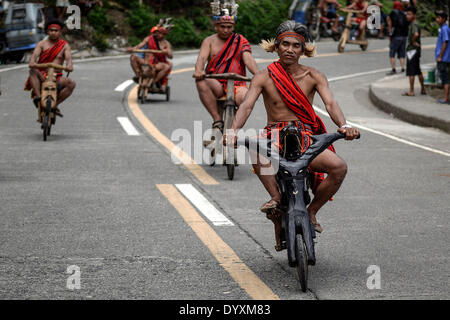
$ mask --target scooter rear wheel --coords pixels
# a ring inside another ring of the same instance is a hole
[[[42,124],[43,136],[43,141],[47,141],[47,136],[50,135],[51,126],[50,117],[51,109],[51,105],[52,103],[50,99],[49,98],[46,102],[45,117],[44,115]]]
[[[297,234],[296,236],[295,245],[295,249],[297,264],[297,274],[300,285],[302,292],[306,292],[307,290],[308,274],[308,263],[306,247],[301,234]]]

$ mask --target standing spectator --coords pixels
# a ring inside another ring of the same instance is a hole
[[[410,88],[409,92],[405,92],[401,95],[408,96],[414,96],[414,86],[415,76],[418,75],[421,87],[421,94],[425,95],[426,93],[424,85],[424,78],[421,71],[420,67],[421,47],[421,30],[419,25],[416,20],[416,15],[417,9],[414,7],[409,7],[406,11],[406,16],[409,23],[408,37],[407,44],[407,63],[406,74],[409,78]]]
[[[64,21],[64,17],[67,11],[67,9],[70,5],[70,4],[69,0],[57,0],[56,3],[56,9],[57,19],[61,21]]]
[[[450,60],[450,48],[449,43],[450,33],[450,29],[447,24],[446,21],[448,17],[447,13],[442,10],[438,10],[440,11],[435,12],[436,17],[436,21],[440,27],[435,51],[435,55],[437,63],[437,69],[441,80],[444,87],[444,95],[443,99],[438,99],[438,103],[444,104],[449,103],[449,87],[450,82],[449,78]]]
[[[404,12],[404,7],[400,1],[395,1],[393,6],[393,10],[387,18],[388,29],[389,35],[389,42],[390,53],[389,53],[392,70],[386,74],[391,75],[396,74],[396,61],[395,56],[397,53],[397,57],[400,61],[401,67],[401,72],[405,72],[405,67],[406,45],[408,34],[408,22],[406,18],[406,14]]]

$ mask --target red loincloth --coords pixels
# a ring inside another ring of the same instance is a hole
[[[169,64],[167,58],[165,54],[155,53],[154,52],[149,60],[149,64],[151,65],[155,65],[159,63],[162,63]],[[158,39],[154,35],[150,35],[149,37],[148,44],[148,49],[153,50],[161,50],[160,48]],[[167,85],[168,80],[168,76],[171,72],[171,68],[168,73],[160,82],[161,85]]]
[[[247,39],[241,35],[233,33],[216,56],[209,62],[206,68],[206,74],[235,73],[246,77],[246,67],[244,61],[243,63],[242,55],[245,51],[252,52],[251,47]],[[246,86],[246,81],[236,81],[235,84],[236,87],[242,86]],[[226,92],[227,80],[219,80]]]

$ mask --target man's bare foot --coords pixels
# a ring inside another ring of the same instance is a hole
[[[402,96],[415,96],[414,92],[410,93],[412,92],[404,92],[403,91]]]
[[[272,213],[273,210],[278,208],[279,206],[279,200],[272,199],[267,202],[263,204],[263,205],[260,209],[261,212],[268,214],[268,213]]]
[[[321,233],[323,232],[323,228],[321,226],[317,221],[316,217],[316,213],[309,212],[310,218],[310,220],[312,224],[313,225],[316,232]]]

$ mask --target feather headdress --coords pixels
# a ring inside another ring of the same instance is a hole
[[[169,18],[164,18],[160,19],[158,24],[151,29],[151,32],[159,31],[167,35],[174,26],[175,25],[171,23],[172,18],[168,17]]]
[[[238,4],[237,5],[235,0],[223,0],[223,4],[220,0],[216,0],[212,2],[211,3],[212,14],[216,23],[225,22],[234,23],[237,18],[238,9],[239,5]]]

